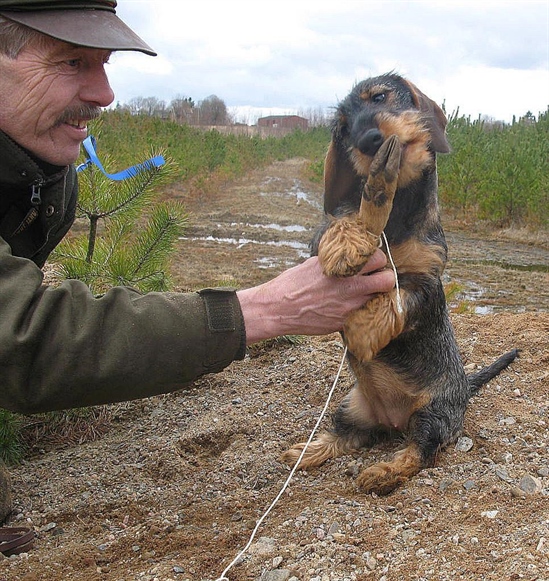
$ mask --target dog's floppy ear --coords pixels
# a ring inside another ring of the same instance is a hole
[[[426,121],[431,137],[431,142],[433,147],[436,152],[445,153],[450,153],[450,146],[447,140],[445,131],[447,122],[446,116],[440,107],[432,100],[423,93],[412,83],[406,80],[406,82],[412,94],[416,106],[425,116]]]
[[[341,201],[344,199],[360,186],[360,178],[356,173],[342,142],[338,135],[334,131],[325,160],[324,173],[324,212],[331,215],[336,209]]]

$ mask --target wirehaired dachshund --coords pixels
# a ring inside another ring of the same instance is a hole
[[[446,119],[442,110],[413,84],[395,73],[360,81],[338,106],[332,128],[332,137],[325,162],[324,222],[312,242],[313,254],[317,254],[326,276],[346,277],[357,273],[379,245],[395,263],[399,285],[391,293],[379,295],[349,317],[344,326],[343,337],[348,349],[348,362],[357,381],[334,414],[332,429],[320,434],[308,447],[300,464],[301,468],[317,466],[329,459],[375,444],[380,438],[403,437],[405,444],[390,461],[377,463],[363,470],[356,479],[363,491],[387,494],[424,468],[434,465],[439,450],[456,440],[462,431],[465,411],[471,396],[512,362],[519,353],[513,349],[479,372],[466,375],[449,317],[441,278],[447,259],[447,247],[439,213],[437,190],[436,154],[451,151],[445,133]],[[282,459],[293,466],[306,444],[300,443],[284,452]]]

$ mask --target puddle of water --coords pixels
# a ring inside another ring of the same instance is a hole
[[[465,303],[471,312],[481,315],[491,314],[504,311],[511,311],[517,313],[527,312],[529,308],[524,304],[518,304],[512,300],[512,291],[506,292],[502,290],[498,291],[496,299],[490,299],[490,292],[485,288],[469,280],[458,282],[466,287],[458,293],[457,297],[448,303],[450,308],[457,308],[461,304]],[[537,310],[540,310],[539,305],[537,305]],[[448,282],[447,278],[444,282]],[[544,310],[542,306],[541,310]]]
[[[540,272],[545,273],[549,272],[549,264],[539,264],[535,263],[527,264],[521,264],[489,259],[455,259],[452,261],[458,264],[490,266],[495,266],[504,270],[515,270],[525,272]]]
[[[295,196],[298,203],[303,202],[307,203],[313,207],[318,210],[323,210],[323,204],[315,197],[309,193],[301,189],[299,182],[296,182],[293,187],[289,194]]]
[[[283,226],[275,223],[269,224],[260,224],[238,223],[232,222],[234,223],[230,223],[231,227],[243,227],[270,229],[286,232],[305,232],[310,229],[300,225],[291,225]],[[224,226],[221,223],[216,225],[220,228]]]
[[[476,314],[483,315],[490,314],[494,312],[494,308],[491,306],[475,306],[474,309],[474,313]]]
[[[260,192],[260,196],[276,196],[295,197],[297,203],[305,202],[313,207],[317,210],[321,210],[322,212],[323,207],[322,203],[312,194],[302,189],[298,180],[297,179],[291,189],[281,192]]]
[[[495,310],[494,305],[480,305],[476,304],[485,294],[485,289],[473,283],[469,282],[471,286],[459,292],[455,300],[448,302],[450,308],[457,308],[461,302],[470,305],[475,305],[471,308],[475,314],[492,314]],[[445,277],[445,284],[449,281],[449,277]]]
[[[280,241],[261,241],[244,238],[234,238],[216,237],[211,235],[204,237],[179,237],[180,240],[199,241],[214,242],[218,243],[235,245],[240,248],[248,244],[282,247],[289,247],[297,250],[300,258],[305,258],[311,255],[310,254],[309,245],[301,242],[288,240]]]
[[[308,203],[318,209],[322,209],[321,205],[316,199],[312,199],[310,195],[308,193],[301,190],[297,190],[292,192],[292,193],[296,198],[298,202],[303,201]]]

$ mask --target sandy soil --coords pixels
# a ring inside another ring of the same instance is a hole
[[[549,284],[547,246],[485,234],[451,230],[449,236],[451,257],[447,278],[464,288],[452,317],[465,364],[471,369],[492,361],[499,353],[518,346],[520,358],[470,402],[462,441],[441,453],[437,467],[425,470],[387,498],[362,494],[353,482],[360,467],[392,455],[395,446],[388,444],[329,462],[317,469],[298,473],[260,528],[245,557],[226,574],[231,581],[455,580],[549,580]],[[12,471],[17,507],[11,524],[29,523],[38,531],[36,546],[29,554],[0,560],[0,581],[125,581],[216,580],[248,541],[254,525],[280,491],[290,471],[278,458],[291,443],[305,440],[319,416],[340,364],[342,348],[338,335],[291,343],[278,341],[253,347],[244,361],[235,363],[222,373],[200,379],[187,391],[102,409],[106,433],[95,441],[73,446],[49,439],[38,440],[30,458]],[[258,170],[238,182],[224,185],[207,199],[176,186],[169,194],[183,199],[192,213],[192,224],[182,242],[175,275],[180,289],[227,283],[242,286],[263,281],[305,256],[311,231],[320,219],[320,190],[303,179],[299,159]],[[329,409],[334,409],[353,381],[345,367]]]

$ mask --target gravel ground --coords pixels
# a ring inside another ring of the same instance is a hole
[[[30,458],[12,471],[17,506],[11,525],[29,523],[39,534],[32,552],[0,560],[0,581],[157,581],[216,580],[249,540],[255,524],[283,487],[290,470],[278,458],[289,445],[306,439],[319,416],[340,364],[343,349],[338,335],[293,342],[273,341],[251,348],[247,357],[219,374],[202,378],[186,391],[100,409],[102,437],[77,445],[46,437],[37,440]],[[441,453],[436,467],[423,471],[386,498],[362,494],[353,482],[361,466],[385,459],[395,451],[392,443],[327,462],[324,466],[305,472],[297,472],[285,493],[260,527],[247,553],[227,574],[229,581],[463,580],[549,580],[549,312],[529,306],[527,312],[515,312],[508,304],[506,310],[485,315],[451,314],[465,365],[470,369],[492,362],[501,352],[518,346],[522,356],[471,400],[462,439]],[[283,246],[266,248],[251,244],[233,245],[227,258],[227,243],[183,241],[181,264],[191,265],[186,279],[181,266],[181,286],[200,286],[194,265],[209,255],[208,277],[247,281],[242,274],[255,270],[258,277],[268,277],[299,258],[299,249]],[[296,201],[298,163],[277,164],[224,190],[232,205],[224,227],[230,229],[236,215],[254,216],[247,222],[281,223],[260,195],[275,183],[288,199],[280,196],[277,211],[288,216],[288,224],[315,224],[319,211]],[[213,201],[201,215],[199,201],[188,198],[196,222],[220,223],[223,201]],[[345,366],[329,409],[333,411],[353,382]],[[245,196],[254,204],[250,191],[257,191],[256,207],[246,210]],[[257,258],[271,258],[275,266],[260,268]],[[548,275],[536,273],[544,285]],[[532,283],[525,273],[521,284]]]

